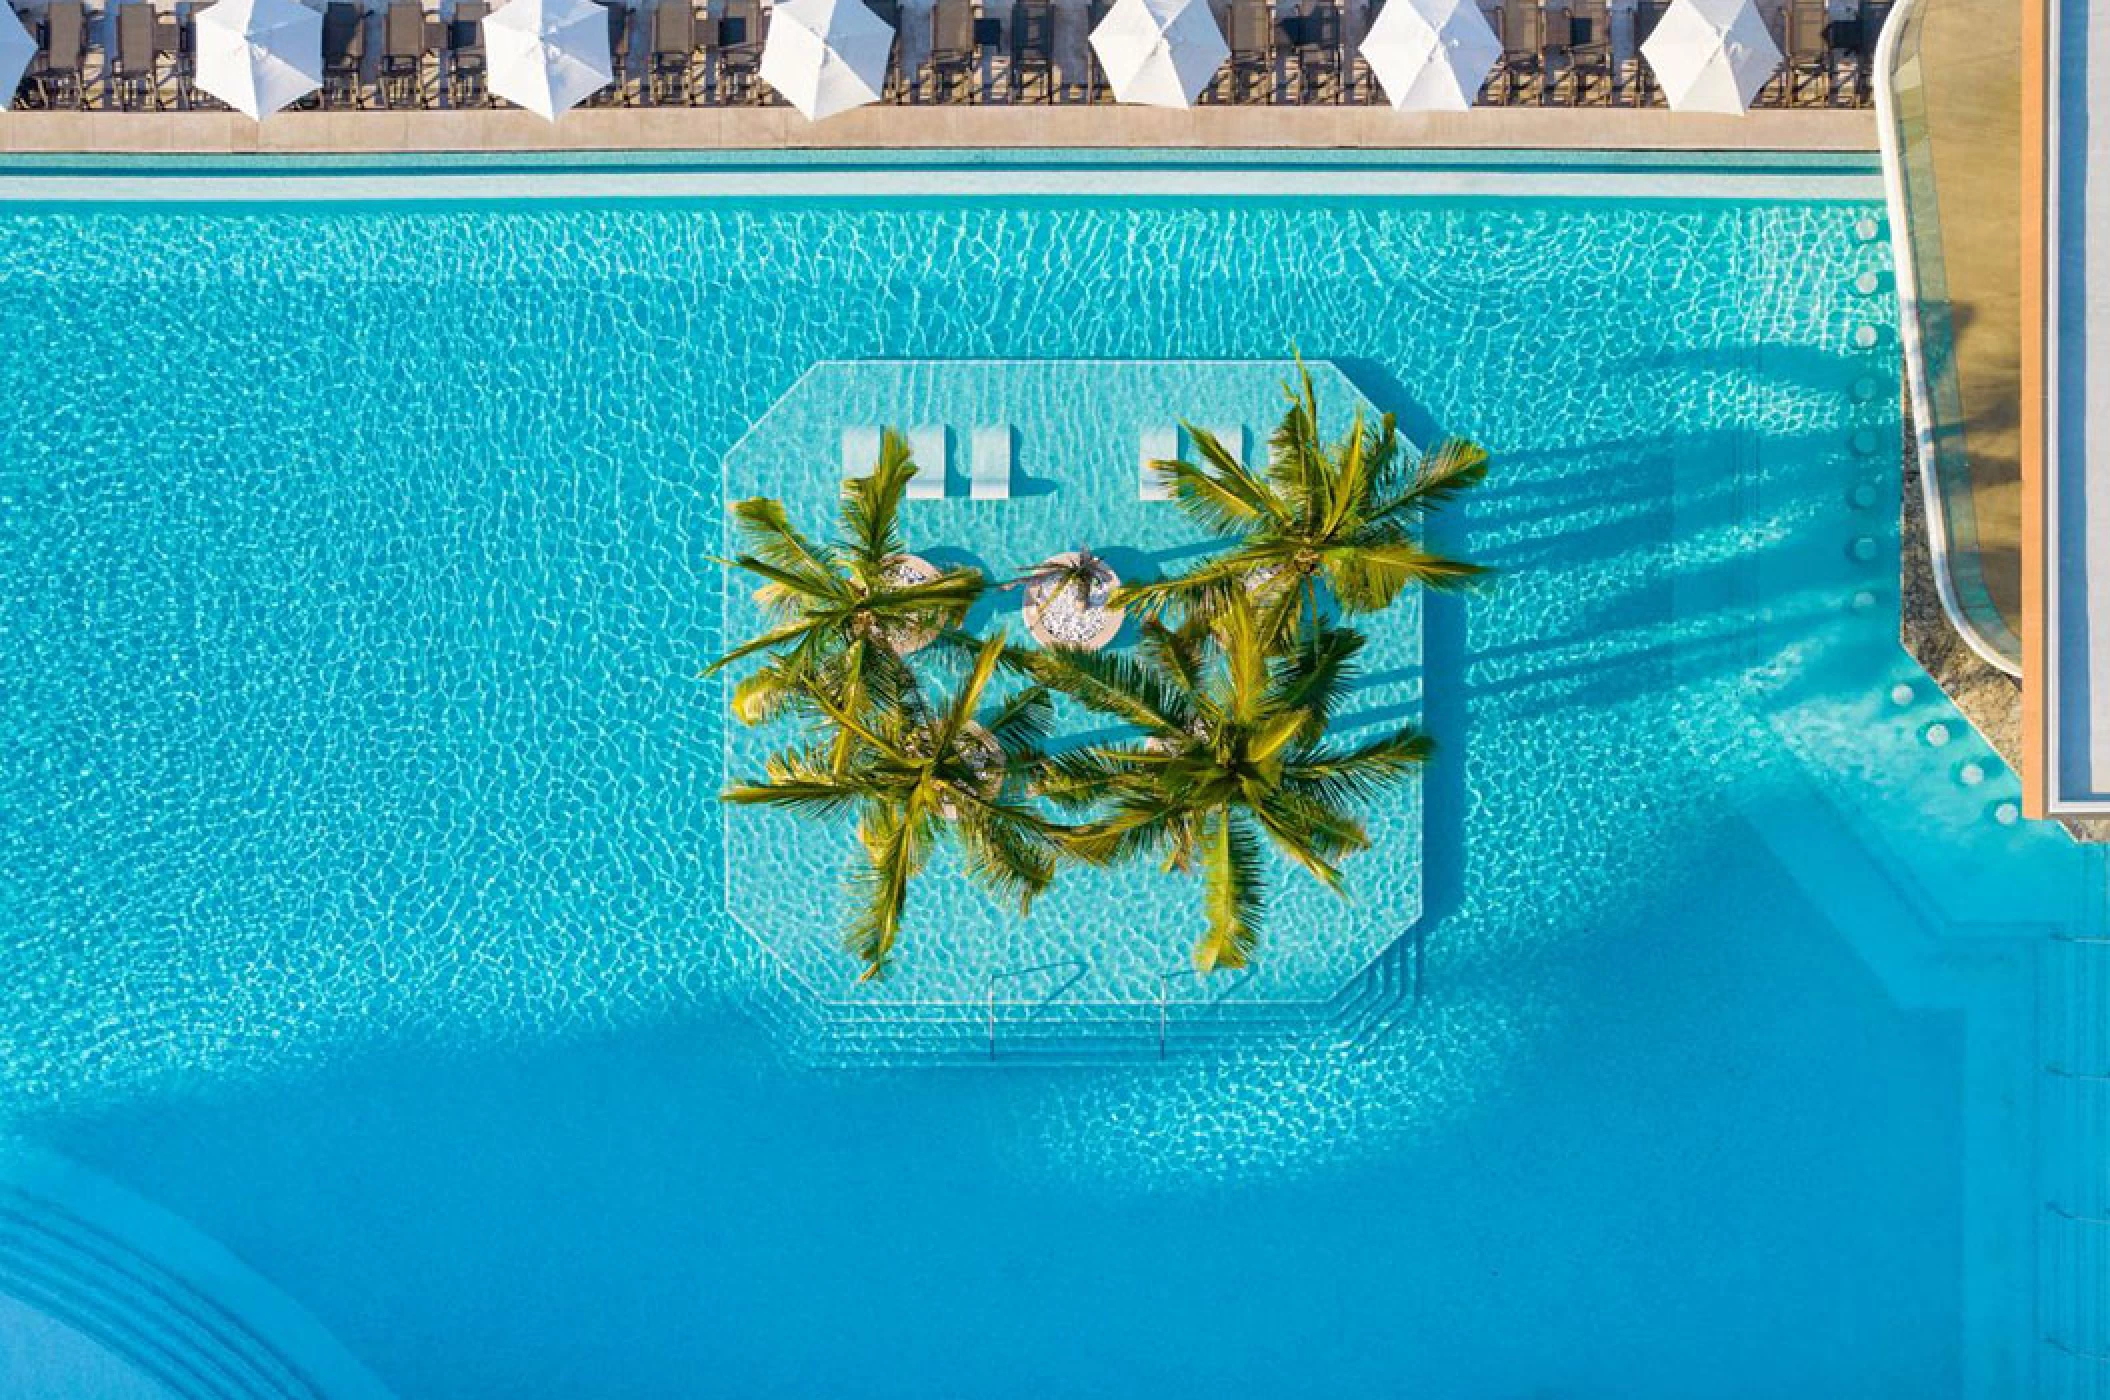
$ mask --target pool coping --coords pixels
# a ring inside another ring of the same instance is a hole
[[[1739,117],[1628,108],[1478,108],[1465,112],[1405,113],[1378,106],[1245,107],[1226,105],[1179,110],[1102,106],[884,106],[861,108],[820,123],[809,123],[790,108],[585,108],[552,123],[519,109],[289,112],[260,123],[229,112],[10,112],[0,115],[0,152],[103,152],[140,154],[369,153],[668,150],[753,150],[1045,148],[1500,149],[1873,152],[1877,145],[1876,115],[1868,109],[1760,109]]]
[[[1665,203],[1712,199],[1876,202],[1882,197],[1877,163],[1863,152],[1428,149],[1411,152],[1237,148],[1128,150],[1047,146],[1039,149],[965,148],[931,151],[562,152],[256,155],[64,153],[0,154],[0,204],[61,203],[735,199],[831,200],[1025,198],[1154,201],[1439,197],[1533,199],[1577,197]]]

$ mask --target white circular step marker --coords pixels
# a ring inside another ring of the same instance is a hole
[[[1856,292],[1863,296],[1870,296],[1877,292],[1882,284],[1879,274],[1873,270],[1865,270],[1854,279],[1853,286]]]
[[[1890,690],[1889,697],[1894,705],[1901,707],[1909,706],[1917,696],[1911,684],[1899,683]]]
[[[1874,217],[1864,216],[1854,223],[1854,232],[1858,240],[1864,242],[1872,241],[1879,236],[1882,227]]]
[[[1874,348],[1880,340],[1880,332],[1875,326],[1864,324],[1856,327],[1852,333],[1852,343],[1858,348],[1866,350]]]
[[[1983,766],[1975,761],[1962,764],[1957,773],[1957,781],[1965,787],[1976,787],[1984,782],[1987,775]]]
[[[1866,563],[1874,561],[1878,553],[1878,544],[1872,536],[1862,535],[1855,538],[1850,547],[1851,555],[1856,561]]]
[[[1993,818],[2000,826],[2011,827],[2019,822],[2021,814],[2018,804],[2012,801],[2003,801],[1996,804],[1992,811]]]
[[[1936,721],[1926,726],[1922,733],[1923,741],[1931,747],[1939,749],[1945,747],[1953,737],[1949,726],[1945,722]]]

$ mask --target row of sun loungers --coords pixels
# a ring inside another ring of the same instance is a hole
[[[183,0],[170,10],[157,10],[149,0],[121,0],[106,10],[90,11],[81,0],[53,0],[45,9],[17,11],[39,48],[16,100],[25,107],[102,107],[125,110],[218,107],[194,82],[194,14],[202,5]],[[387,0],[376,8],[360,0],[330,0],[323,9],[324,88],[304,105],[339,109],[479,106],[489,103],[481,22],[493,7],[487,0],[454,0],[443,15],[420,0]],[[671,1],[636,10],[622,0],[601,0],[609,14],[611,49],[619,81],[595,100],[609,105],[637,101],[686,105],[709,100],[754,100],[765,91],[756,80],[767,14],[758,0],[719,0],[718,18]]]
[[[1012,495],[1016,434],[1010,426],[984,426],[971,429],[967,470],[969,500],[1006,500]],[[1139,436],[1139,498],[1148,502],[1171,499],[1170,482],[1154,464],[1183,457],[1194,461],[1200,453],[1190,436],[1173,424],[1144,428]],[[905,436],[918,469],[905,494],[912,500],[945,499],[952,466],[948,450],[951,438],[943,426],[925,426],[908,429]],[[844,479],[869,475],[880,453],[881,429],[871,426],[844,428],[841,437],[841,469]],[[1208,429],[1225,449],[1243,461],[1246,450],[1244,425],[1222,425]]]
[[[1015,432],[1010,426],[979,426],[970,432],[967,472],[969,498],[975,500],[1005,500],[1012,496]],[[905,495],[912,500],[945,499],[952,468],[949,453],[950,436],[943,426],[929,425],[907,429],[905,436],[918,471],[911,479]],[[881,432],[878,427],[852,427],[842,431],[842,474],[846,478],[868,475],[879,456]]]
[[[1155,464],[1161,461],[1176,460],[1198,461],[1201,454],[1191,435],[1171,424],[1143,429],[1139,444],[1139,499],[1146,501],[1164,501],[1172,498],[1171,480]],[[1235,458],[1243,462],[1246,454],[1245,430],[1243,425],[1216,425],[1207,429],[1221,446]],[[1184,437],[1185,452],[1181,450]]]
[[[1001,16],[984,13],[974,0],[935,0],[934,8],[902,11],[897,0],[865,0],[889,24],[919,27],[898,41],[887,93],[895,101],[1111,101],[1111,94],[1082,36],[1111,0],[1061,12],[1043,0],[1020,0]],[[113,0],[108,9],[88,10],[82,0],[55,0],[21,16],[40,47],[17,102],[32,107],[190,108],[218,106],[192,83],[194,0],[158,10],[150,0]],[[489,0],[456,0],[441,13],[438,0],[330,0],[324,11],[324,89],[306,104],[334,109],[487,106],[481,23]],[[1479,97],[1490,105],[1652,105],[1662,101],[1638,52],[1668,0],[1616,6],[1606,0],[1486,0],[1505,53]],[[618,82],[591,100],[600,105],[726,105],[777,100],[758,75],[769,10],[761,1],[605,0]],[[1351,24],[1339,0],[1301,0],[1295,13],[1282,14],[1271,0],[1220,0],[1218,18],[1233,54],[1202,101],[1270,104],[1380,101],[1383,97],[1355,53],[1354,37],[1381,11],[1383,0],[1369,0]],[[1783,0],[1770,14],[1786,63],[1757,105],[1866,105],[1873,43],[1889,6],[1869,3],[1848,17],[1837,0]]]

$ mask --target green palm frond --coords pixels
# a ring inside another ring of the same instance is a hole
[[[904,551],[898,529],[899,513],[908,483],[918,470],[904,438],[890,427],[882,431],[880,457],[869,475],[844,481],[840,511],[843,535],[841,549],[849,565],[875,586],[889,561]]]
[[[1040,765],[1035,780],[1035,792],[1057,806],[1070,810],[1080,810],[1095,805],[1103,799],[1117,782],[1134,774],[1140,766],[1138,751],[1122,746],[1109,745],[1073,750],[1048,756]]]
[[[1003,750],[1015,753],[1037,751],[1053,731],[1054,711],[1048,691],[1041,686],[1030,686],[1015,693],[1003,701],[985,722],[984,727]]]
[[[1069,829],[1063,837],[1063,845],[1073,856],[1095,865],[1112,865],[1137,856],[1161,853],[1180,839],[1180,831],[1193,816],[1174,795],[1119,791],[1107,816]]]
[[[891,972],[894,947],[901,929],[910,882],[921,866],[916,820],[906,814],[880,812],[867,820],[860,833],[865,859],[852,874],[852,891],[860,906],[844,939],[849,950],[866,965],[858,981],[881,981]]]
[[[1175,628],[1168,627],[1156,618],[1148,618],[1141,626],[1140,649],[1148,666],[1162,673],[1175,689],[1191,693],[1199,689],[1203,683],[1207,638],[1206,628],[1198,623]]]
[[[1017,898],[1021,915],[1029,911],[1034,898],[1047,889],[1055,877],[1057,847],[1041,822],[1021,810],[991,804],[979,808],[956,824],[970,876],[996,894]]]
[[[1387,523],[1409,517],[1425,516],[1485,481],[1489,468],[1489,456],[1485,449],[1465,438],[1446,438],[1423,456],[1410,481],[1398,495],[1371,510],[1368,518],[1372,524]]]
[[[1366,743],[1340,748],[1320,746],[1287,762],[1282,782],[1286,789],[1332,806],[1372,799],[1399,785],[1428,762],[1435,750],[1433,739],[1411,727],[1404,727]]]
[[[1355,660],[1366,643],[1362,634],[1345,627],[1323,626],[1303,632],[1290,653],[1275,666],[1269,697],[1271,704],[1302,713],[1305,719],[1303,732],[1314,737],[1322,732],[1335,709],[1347,693],[1356,673]]]
[[[1257,945],[1265,902],[1258,842],[1245,822],[1229,810],[1214,814],[1204,827],[1199,856],[1203,874],[1206,929],[1194,952],[1196,964],[1204,972],[1245,967]]]
[[[1324,563],[1328,580],[1344,611],[1355,613],[1375,612],[1390,605],[1407,587],[1417,586],[1444,593],[1468,587],[1485,573],[1482,566],[1430,553],[1410,541],[1394,540],[1345,547],[1329,553]]]
[[[1131,657],[1115,653],[1067,650],[1034,655],[1028,672],[1049,689],[1069,696],[1092,710],[1109,715],[1148,733],[1182,733],[1193,718],[1193,706],[1177,685]]]
[[[1222,653],[1228,678],[1223,708],[1233,721],[1250,726],[1262,719],[1268,697],[1270,677],[1269,656],[1256,627],[1252,609],[1241,593],[1234,597],[1220,619]]]
[[[762,805],[782,808],[806,817],[831,818],[855,810],[872,799],[875,789],[867,774],[841,771],[819,754],[808,752],[777,756],[769,761],[766,779],[758,783],[737,784],[724,790],[722,800],[738,805]]]
[[[823,552],[792,526],[782,503],[768,498],[748,498],[735,503],[730,508],[738,535],[747,553],[787,575],[818,579],[828,578],[834,573]]]
[[[1186,428],[1202,462],[1192,463],[1179,459],[1157,461],[1151,464],[1168,486],[1172,497],[1199,523],[1217,535],[1231,535],[1276,517],[1280,511],[1266,483],[1253,475],[1211,431],[1190,425]]]

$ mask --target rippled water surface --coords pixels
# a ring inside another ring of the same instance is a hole
[[[2059,836],[1995,823],[2015,780],[1948,714],[1896,645],[1897,406],[1854,381],[1895,382],[1894,307],[1850,285],[1888,253],[1855,233],[1863,205],[1549,201],[707,204],[20,210],[0,223],[0,928],[0,1122],[183,1215],[271,1278],[403,1395],[936,1394],[1996,1394],[2036,1378],[2044,1147],[2003,1103],[2036,1094],[2036,949],[2099,898],[2102,873]],[[1486,594],[1427,607],[1421,702],[1443,756],[1426,780],[1421,923],[1406,949],[1415,999],[1343,1033],[1179,1037],[1157,1062],[1153,1011],[1105,1065],[806,1070],[811,1000],[725,916],[720,692],[696,673],[721,642],[721,461],[816,361],[867,358],[1275,358],[1326,357],[1416,437],[1469,433],[1496,453],[1492,485],[1438,526],[1444,542],[1500,568]]]

